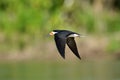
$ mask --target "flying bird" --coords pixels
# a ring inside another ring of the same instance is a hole
[[[54,35],[54,39],[56,44],[56,46],[61,56],[65,59],[65,47],[66,43],[68,46],[75,55],[80,59],[81,59],[80,55],[79,55],[75,40],[73,39],[76,37],[80,37],[80,33],[79,35],[78,33],[66,30],[53,30],[53,31],[48,34],[50,35]]]

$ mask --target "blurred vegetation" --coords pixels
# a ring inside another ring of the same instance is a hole
[[[92,35],[99,35],[108,36],[108,39],[112,39],[106,49],[109,51],[115,51],[120,49],[120,46],[117,44],[120,44],[120,10],[119,12],[120,5],[120,1],[118,0],[0,0],[0,52],[2,55],[5,51],[5,53],[9,53],[9,50],[14,49],[23,50],[26,46],[30,44],[34,44],[36,41],[38,42],[45,39],[45,37],[51,30],[56,29],[66,29],[75,31]],[[113,36],[117,36],[117,39],[113,37]]]
[[[117,60],[120,60],[120,0],[0,0],[0,80],[34,80],[32,79],[39,80],[94,80],[120,80],[120,62]],[[61,57],[58,53],[53,40],[49,36],[48,38],[48,33],[54,29],[65,29],[77,32],[88,36],[85,38],[76,40],[77,42],[78,49],[83,60],[79,60],[76,58],[73,59],[73,54],[69,54],[69,49],[65,49],[68,54],[66,54],[67,60],[61,59]],[[90,61],[90,59],[93,60],[95,61]]]

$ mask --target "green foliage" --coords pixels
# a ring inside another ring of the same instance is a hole
[[[116,40],[112,39],[109,43],[107,47],[107,51],[110,53],[113,53],[120,49],[120,41],[118,40]]]
[[[109,10],[103,11],[101,15],[99,16],[98,14],[98,20],[96,20],[94,11],[93,11],[91,3],[88,4],[81,0],[76,0],[72,2],[68,0],[67,5],[65,2],[66,0],[0,0],[0,30],[1,34],[5,36],[4,38],[8,41],[6,45],[9,46],[7,45],[12,46],[10,45],[16,46],[15,44],[20,48],[20,49],[25,47],[27,41],[24,41],[24,40],[23,36],[27,36],[33,43],[35,40],[36,39],[43,39],[44,35],[46,35],[53,29],[71,29],[75,31],[79,31],[83,32],[84,31],[91,34],[96,34],[100,31],[100,33],[105,33],[109,32],[111,34],[115,32],[119,32],[120,30],[120,17],[119,12],[114,12],[118,14],[112,16]],[[104,30],[99,30],[100,29],[98,25],[95,25],[100,21],[101,21],[105,28],[102,29]],[[13,37],[16,37],[17,39],[15,43],[14,45],[13,43],[12,45],[13,40],[14,42]],[[6,41],[2,42],[0,42],[1,43],[6,43]],[[104,18],[100,18],[103,17],[105,17]],[[73,5],[68,5],[71,4]],[[103,16],[108,16],[106,17]]]
[[[120,15],[116,15],[118,16],[111,16],[107,21],[107,30],[110,34],[111,33],[115,32],[120,31]]]

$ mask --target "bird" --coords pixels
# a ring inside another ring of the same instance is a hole
[[[67,30],[51,30],[53,31],[49,33],[50,36],[54,36],[54,38],[56,45],[57,49],[61,56],[65,59],[65,47],[67,43],[68,46],[75,55],[75,56],[81,60],[81,58],[78,51],[76,43],[74,38],[76,37],[80,37],[80,33],[79,35],[78,33]]]

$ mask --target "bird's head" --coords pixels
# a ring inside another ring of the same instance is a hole
[[[51,36],[52,36],[58,33],[58,31],[54,30],[48,34]]]

